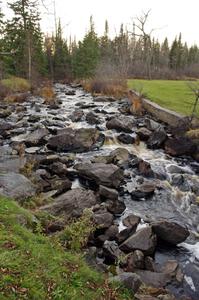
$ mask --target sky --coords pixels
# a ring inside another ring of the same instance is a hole
[[[81,39],[84,35],[89,26],[89,18],[92,14],[94,21],[96,30],[98,34],[103,34],[105,20],[108,19],[111,36],[119,32],[120,24],[122,23],[128,26],[130,31],[132,28],[133,20],[142,15],[142,13],[151,10],[146,27],[149,33],[151,29],[155,29],[153,35],[161,41],[167,36],[170,42],[181,32],[183,41],[187,41],[189,45],[194,44],[199,44],[199,19],[198,15],[199,9],[199,0],[158,0],[77,0],[54,0],[56,5],[56,12],[57,18],[60,17],[65,37],[76,36],[77,40]],[[54,29],[54,23],[53,12],[53,0],[43,0],[48,10],[42,7],[42,29],[46,32],[51,33]],[[3,0],[4,7],[8,1]]]

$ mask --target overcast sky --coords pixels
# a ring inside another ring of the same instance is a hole
[[[65,36],[76,36],[78,40],[83,36],[88,28],[90,15],[92,15],[94,19],[96,31],[100,34],[102,34],[104,30],[104,23],[106,19],[108,20],[111,34],[119,31],[120,24],[123,23],[128,25],[130,30],[130,24],[132,24],[132,18],[134,18],[141,15],[143,10],[145,12],[151,9],[151,13],[148,22],[148,29],[157,28],[154,32],[154,36],[162,40],[167,36],[171,42],[181,31],[182,35],[183,41],[187,41],[189,45],[194,43],[199,44],[199,0],[149,0],[55,0],[57,17],[60,17],[64,31]],[[43,9],[42,18],[42,29],[47,32],[52,32],[54,28],[53,16],[47,14]],[[53,12],[52,0],[44,0],[48,9],[48,11]],[[5,6],[7,1],[3,0]]]

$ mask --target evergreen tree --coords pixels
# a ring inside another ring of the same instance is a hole
[[[54,78],[57,79],[63,79],[71,77],[71,72],[70,63],[71,65],[69,50],[68,51],[67,41],[65,41],[62,37],[62,31],[60,19],[59,21],[55,38],[54,45]]]
[[[85,36],[82,42],[79,42],[78,48],[76,50],[73,57],[73,68],[74,76],[78,78],[87,78],[91,77],[95,74],[96,68],[99,62],[100,54],[99,41],[96,33],[95,32],[94,25],[92,17],[90,19],[90,28],[88,32]]]
[[[9,3],[9,7],[14,12],[14,16],[11,20],[7,22],[5,30],[5,49],[11,53],[14,53],[13,58],[8,61],[8,67],[12,73],[31,79],[38,74],[45,74],[45,60],[43,50],[43,42],[42,35],[39,23],[40,19],[38,11],[38,4],[37,0],[14,0]]]

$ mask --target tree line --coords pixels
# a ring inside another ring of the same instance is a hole
[[[133,32],[129,32],[121,23],[120,31],[114,38],[110,39],[108,21],[105,22],[104,34],[101,37],[96,34],[93,18],[91,16],[89,29],[82,40],[77,42],[76,40],[71,38],[68,40],[63,37],[62,26],[60,21],[57,22],[55,33],[51,35],[45,35],[42,31],[40,25],[39,0],[9,0],[8,5],[12,12],[13,17],[7,21],[3,13],[1,8],[0,13],[0,73],[2,78],[11,75],[24,77],[30,80],[37,80],[44,77],[54,80],[58,80],[90,78],[94,76],[107,76],[110,78],[114,76],[122,77],[151,78],[166,78],[171,79],[187,77],[199,77],[199,49],[197,45],[190,46],[183,42],[181,34],[169,45],[167,37],[162,43],[144,31],[144,26],[149,14],[137,20],[133,27]],[[139,35],[135,31],[135,27],[140,29]]]

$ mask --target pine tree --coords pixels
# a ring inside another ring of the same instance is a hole
[[[39,23],[40,19],[38,11],[38,0],[14,0],[8,4],[10,8],[13,12],[14,16],[11,20],[7,22],[5,32],[5,47],[8,52],[14,53],[13,57],[14,58],[10,60],[9,65],[10,71],[15,74],[31,79],[38,74],[45,74],[45,60],[43,50],[43,40],[41,31]]]
[[[99,62],[100,54],[99,41],[96,33],[95,32],[94,25],[92,17],[90,19],[90,28],[88,32],[85,36],[82,42],[79,42],[78,48],[76,50],[73,57],[73,68],[74,76],[78,78],[87,78],[92,77],[95,73],[97,66]]]

